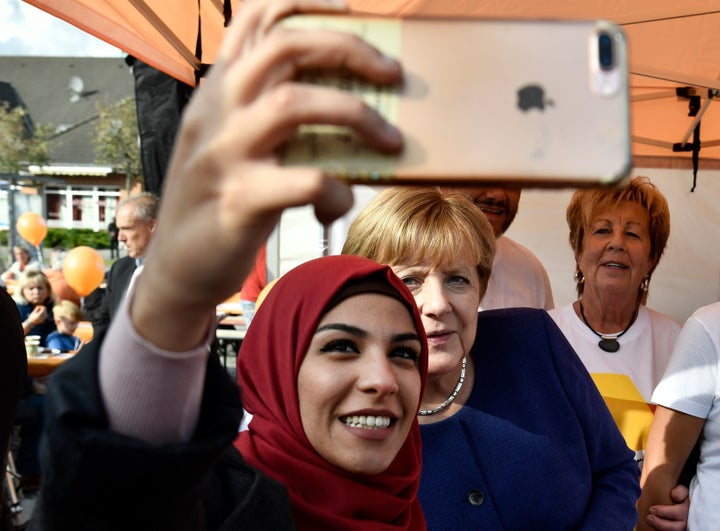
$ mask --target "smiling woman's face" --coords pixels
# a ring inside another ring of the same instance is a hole
[[[298,373],[298,396],[301,419],[304,431],[314,449],[327,461],[350,472],[362,474],[377,474],[387,469],[406,440],[416,415],[420,400],[421,382],[419,363],[421,340],[408,309],[399,301],[385,295],[368,293],[349,297],[325,314],[318,325]]]
[[[615,208],[598,213],[592,220],[590,226],[583,240],[582,252],[578,258],[578,265],[585,278],[584,298],[613,293],[635,298],[641,282],[649,272],[652,264],[650,256],[651,246],[648,213],[640,205],[630,202],[623,202]]]

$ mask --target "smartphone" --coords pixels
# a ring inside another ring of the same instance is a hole
[[[374,17],[295,15],[283,23],[298,29],[326,29],[356,33],[386,54],[401,60],[405,79],[399,86],[378,87],[343,72],[302,73],[301,81],[334,86],[358,94],[404,133],[405,145],[401,154],[388,156],[369,149],[348,128],[322,125],[304,125],[279,153],[286,165],[314,165],[348,181],[367,184],[451,185],[498,184],[531,187],[579,187],[614,184],[626,176],[631,168],[629,105],[626,40],[620,27],[604,20],[531,20],[392,18]]]

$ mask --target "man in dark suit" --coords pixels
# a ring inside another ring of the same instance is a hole
[[[119,204],[116,213],[116,222],[118,229],[118,240],[125,243],[128,255],[117,260],[111,267],[107,281],[107,285],[98,314],[93,320],[94,337],[108,327],[120,304],[127,290],[135,270],[142,262],[146,250],[156,226],[157,213],[159,205],[158,197],[150,193],[143,193],[127,198]]]

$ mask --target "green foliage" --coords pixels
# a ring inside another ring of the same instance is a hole
[[[90,229],[70,229],[50,228],[46,237],[43,243],[44,248],[62,247],[68,250],[78,246],[88,246],[97,249],[105,249],[109,248],[109,236],[106,230],[94,231]]]
[[[71,229],[49,228],[47,235],[42,243],[42,247],[46,249],[57,247],[62,247],[68,250],[78,246],[88,246],[97,249],[109,249],[109,235],[106,230],[94,231],[90,229]],[[4,230],[0,232],[0,245],[4,246],[8,246],[8,231]]]
[[[129,177],[137,177],[141,175],[142,170],[138,134],[138,126],[135,102],[133,98],[126,98],[112,105],[106,105],[100,102],[97,103],[98,119],[96,127],[96,136],[94,141],[100,152],[98,163],[109,164]]]
[[[52,128],[47,125],[35,125],[34,130],[34,136],[28,136],[24,123],[27,110],[21,107],[9,108],[8,102],[0,102],[0,172],[17,174],[31,164],[45,164],[48,160],[49,140],[52,134]]]

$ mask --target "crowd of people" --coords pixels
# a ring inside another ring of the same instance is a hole
[[[477,312],[485,294],[495,253],[495,235],[490,223],[465,193],[428,189],[390,188],[379,194],[363,209],[350,227],[343,252],[388,264],[413,293],[428,338],[429,354],[428,383],[419,409],[424,454],[419,495],[429,529],[632,529],[636,518],[634,503],[639,493],[637,468],[593,382],[572,350],[544,310],[521,308]],[[563,510],[558,512],[555,500],[563,499]]]
[[[40,470],[43,479],[31,526],[36,529],[299,529],[303,530],[542,529],[715,529],[720,527],[719,488],[720,303],[697,310],[684,326],[646,306],[651,278],[663,254],[671,229],[668,202],[647,177],[634,177],[615,187],[577,190],[567,208],[569,239],[576,265],[577,301],[556,309],[547,273],[533,252],[504,235],[519,208],[519,188],[386,188],[368,199],[344,226],[342,253],[307,261],[279,277],[256,310],[238,354],[236,383],[211,351],[216,306],[237,292],[263,257],[265,243],[285,208],[311,204],[323,225],[339,218],[353,205],[351,187],[314,168],[280,166],[275,152],[304,122],[349,126],[373,148],[391,154],[403,148],[402,132],[350,93],[294,82],[297,70],[345,69],[378,85],[397,83],[403,67],[359,38],[342,33],[288,29],[277,22],[295,12],[346,12],[342,3],[319,0],[257,0],[237,12],[214,65],[186,109],[164,185],[162,204],[151,193],[132,197],[117,206],[116,231],[129,252],[111,270],[94,339],[53,375],[44,398]],[[72,334],[81,315],[73,301],[55,302],[48,277],[19,251],[14,313],[1,301],[13,375],[26,370],[19,353],[23,336],[38,335],[44,344],[77,347]],[[22,401],[23,389],[3,385],[3,407]]]

